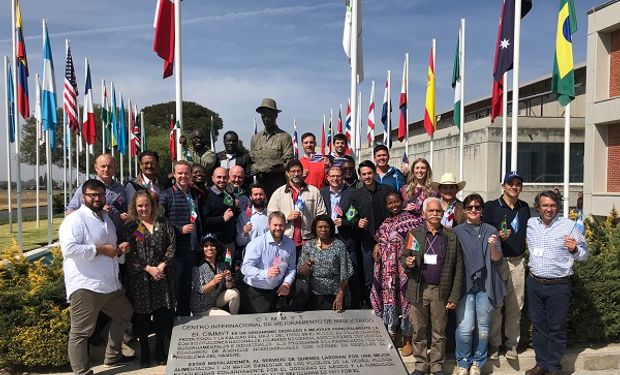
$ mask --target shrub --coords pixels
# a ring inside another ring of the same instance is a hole
[[[51,259],[41,260],[31,263],[24,257],[16,243],[3,250],[2,259],[10,262],[0,266],[0,368],[41,367],[59,367],[68,364],[67,350],[68,336],[70,326],[69,309],[65,299],[65,291],[62,273],[62,257],[59,248],[52,249]]]

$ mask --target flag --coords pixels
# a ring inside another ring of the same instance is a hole
[[[17,96],[18,110],[24,120],[30,116],[29,107],[29,103],[28,84],[27,79],[29,75],[24,36],[23,35],[23,27],[20,7],[19,0],[16,2],[15,13],[15,20],[16,30],[13,31],[16,33],[16,52],[17,88]]]
[[[134,104],[132,115],[132,120],[133,124],[132,129],[132,135],[133,139],[132,148],[131,153],[132,151],[132,156],[136,157],[140,155],[140,153],[146,148],[143,148],[143,142],[144,136],[142,133],[141,120],[138,112],[137,105]]]
[[[169,146],[171,158],[172,161],[176,161],[177,159],[176,144],[176,127],[174,121],[173,115],[171,113],[170,117],[169,130],[170,128],[169,141]]]
[[[397,139],[401,142],[406,138],[407,126],[407,103],[408,99],[407,84],[407,70],[408,72],[407,60],[405,60],[403,67],[403,73],[401,83],[401,89],[399,101],[399,126],[398,130]]]
[[[93,105],[93,94],[90,71],[88,61],[86,61],[86,78],[84,94],[83,117],[82,131],[84,139],[88,147],[88,151],[92,156],[94,153],[94,145],[96,141],[96,126],[95,115]]]
[[[514,36],[515,6],[515,0],[505,0],[502,6],[498,30],[498,36],[496,41],[496,45],[493,74],[494,78],[493,87],[491,115],[491,121],[493,122],[495,118],[503,113],[502,105],[503,91],[503,74],[512,69],[514,54],[513,40]],[[522,0],[522,6],[521,19],[530,11],[532,4],[532,0]]]
[[[133,233],[133,234],[137,241],[142,242],[146,241],[145,240],[145,234],[147,230],[143,224],[141,222],[136,229]]]
[[[586,231],[585,225],[584,223],[583,212],[580,211],[575,221],[574,227],[583,235],[585,235]]]
[[[383,144],[387,146],[388,148],[391,147],[391,138],[390,134],[391,130],[391,114],[392,110],[391,105],[391,101],[389,98],[390,85],[389,72],[388,73],[388,78],[386,79],[382,109],[381,121],[383,124],[384,131],[383,138]]]
[[[513,232],[515,234],[519,232],[519,215],[518,211],[510,224]]]
[[[455,91],[454,92],[453,120],[456,126],[460,129],[461,119],[461,77],[461,53],[462,55],[461,46],[461,34],[463,30],[459,29],[459,34],[456,47],[455,58],[453,66],[452,85]]]
[[[156,10],[154,25],[155,31],[153,45],[153,50],[158,56],[164,60],[164,66],[163,77],[164,79],[172,75],[173,71],[175,43],[175,24],[174,20],[175,16],[174,6],[174,2],[170,0],[158,0]]]
[[[434,48],[431,48],[429,60],[429,64],[427,74],[427,83],[424,120],[424,126],[426,131],[429,136],[432,136],[437,126],[437,121],[435,113],[436,96],[435,95],[435,73],[434,52]]]
[[[65,120],[66,125],[68,125],[71,132],[75,133],[79,132],[77,101],[78,91],[78,87],[75,74],[74,65],[72,59],[70,46],[67,46],[65,70],[63,104],[67,118]],[[86,104],[86,97],[85,102]]]
[[[229,193],[225,192],[224,193],[223,204],[226,206],[230,207],[234,207],[235,206],[235,202],[234,199]]]
[[[231,266],[233,261],[232,256],[231,250],[227,248],[226,250],[224,262],[226,264],[230,267]]]
[[[6,64],[7,73],[6,71],[7,81],[6,85],[7,89],[6,97],[8,102],[9,131],[9,139],[10,143],[15,143],[15,124],[14,101],[15,103],[14,94],[14,88],[12,72],[10,64]]]
[[[363,62],[362,33],[361,0],[345,0],[345,18],[343,32],[343,48],[345,53],[349,60],[349,64],[351,64],[352,36],[353,31],[352,28],[352,6],[356,4],[357,10],[357,74],[359,78],[359,82],[363,82],[364,76]],[[350,3],[354,1],[354,4]]]
[[[127,153],[127,134],[125,124],[125,116],[124,101],[121,93],[120,98],[120,106],[118,120],[118,128],[117,126],[118,134],[118,140],[117,138],[118,146],[118,151],[121,155],[125,156]]]
[[[332,112],[330,109],[330,114],[329,125],[327,131],[327,142],[329,153],[330,155],[332,151],[333,127],[333,119]]]
[[[351,113],[350,100],[349,98],[347,106],[347,110],[345,120],[345,133],[347,140],[347,148],[350,149],[351,147]]]
[[[375,97],[375,82],[372,80],[370,98],[369,102],[368,123],[367,135],[368,147],[372,147],[375,135],[374,133],[375,129],[375,105],[374,101]]]
[[[103,94],[102,92],[103,99],[102,97],[101,111],[100,115],[101,117],[101,121],[104,126],[104,134],[101,136],[106,138],[104,138],[105,145],[111,149],[111,114],[106,85],[104,80],[102,82],[102,86]],[[108,150],[102,150],[103,154]]]
[[[111,126],[112,130],[110,147],[118,146],[119,134],[117,113],[116,96],[114,86],[111,82],[111,101],[112,99],[111,106]]]
[[[333,209],[337,217],[341,217],[344,216],[344,213],[339,203],[336,203]]]
[[[326,131],[325,116],[324,114],[322,126],[321,141],[321,153],[324,157],[325,156],[326,138]]]
[[[405,150],[403,154],[401,162],[403,163],[401,164],[408,164],[409,162],[407,151]]]
[[[339,109],[337,121],[337,132],[338,134],[342,134],[343,132],[343,125],[341,113],[342,107],[342,105],[339,105]]]
[[[55,146],[55,129],[58,122],[57,115],[57,102],[55,88],[55,83],[53,65],[53,61],[46,23],[45,22],[43,33],[44,33],[43,52],[43,71],[42,94],[41,93],[42,101],[41,118],[43,129],[50,132],[50,143],[49,147],[54,148]]]
[[[552,85],[551,90],[557,94],[558,100],[563,107],[569,104],[575,97],[575,85],[573,65],[572,34],[576,32],[577,28],[577,22],[573,0],[560,0],[560,5],[556,35],[556,45],[552,78]]]
[[[350,222],[354,217],[358,215],[358,211],[356,209],[353,205],[350,205],[345,215],[346,219]]]
[[[294,130],[292,142],[293,142],[294,155],[297,160],[299,156],[298,139],[296,123],[296,119],[294,119]]]
[[[410,232],[409,234],[408,232],[407,239],[405,249],[412,250],[415,252],[420,252],[421,248],[419,242],[416,240],[414,235]]]

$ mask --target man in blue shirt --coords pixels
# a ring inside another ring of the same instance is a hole
[[[268,215],[269,225],[269,232],[257,237],[247,245],[241,269],[243,276],[245,293],[242,293],[242,303],[247,313],[264,313],[276,310],[277,297],[287,297],[296,275],[296,255],[295,246],[292,240],[284,235],[285,221],[285,215],[277,210]]]
[[[379,145],[374,148],[373,152],[376,168],[376,174],[375,179],[377,183],[389,185],[396,191],[400,191],[401,187],[406,184],[406,179],[400,170],[389,165],[388,163],[390,159],[389,150],[386,145]]]
[[[560,362],[565,350],[566,342],[566,321],[571,292],[571,278],[574,261],[586,261],[588,253],[587,245],[583,235],[576,227],[575,222],[557,215],[561,199],[551,191],[545,191],[538,194],[535,200],[535,206],[541,216],[528,219],[526,240],[529,252],[529,273],[526,283],[529,316],[533,326],[533,342],[536,358],[536,366],[526,372],[526,375],[549,375],[560,374],[561,368]]]

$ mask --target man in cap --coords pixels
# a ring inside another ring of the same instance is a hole
[[[277,126],[276,119],[280,111],[277,107],[276,100],[269,98],[264,98],[259,106],[256,110],[261,116],[265,130],[254,135],[251,141],[251,151],[250,153],[253,164],[251,170],[252,174],[256,176],[258,183],[262,184],[268,197],[279,187],[286,184],[285,166],[294,156],[291,136]]]
[[[504,329],[506,352],[506,358],[512,360],[518,359],[517,348],[520,336],[520,321],[525,295],[525,262],[524,258],[527,222],[530,217],[530,209],[527,203],[518,198],[523,186],[523,178],[515,171],[510,171],[505,175],[502,186],[503,193],[497,200],[490,200],[485,203],[482,215],[482,221],[498,228],[503,256],[499,269],[502,279],[506,282],[507,292],[502,304],[498,305],[494,310],[490,326],[489,349],[490,359],[495,360],[499,359],[499,348],[502,343],[502,324]]]

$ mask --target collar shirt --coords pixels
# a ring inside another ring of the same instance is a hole
[[[125,197],[125,190],[124,186],[114,179],[110,185],[105,185],[106,204],[111,207],[112,207],[111,218],[117,230],[121,230],[123,226],[123,221],[120,217],[120,214],[127,212],[127,203]],[[79,209],[83,203],[82,189],[81,184],[76,190],[66,210],[74,211]]]
[[[319,190],[315,187],[311,185],[306,185],[300,189],[299,196],[302,202],[293,202],[290,185],[286,184],[275,190],[270,199],[267,208],[269,213],[276,211],[280,211],[287,217],[293,210],[297,210],[301,211],[301,234],[303,241],[314,237],[311,232],[311,225],[315,217],[319,215],[324,215],[328,213],[324,202]],[[285,235],[292,238],[294,233],[294,221],[287,221],[285,227]]]
[[[575,260],[579,261],[583,261],[587,260],[588,250],[584,237],[575,226],[573,221],[558,215],[556,216],[547,227],[540,217],[529,218],[527,225],[527,244],[529,252],[529,269],[537,277],[553,279],[567,277],[573,274],[572,266]],[[573,237],[577,242],[576,251],[572,255],[568,250],[564,243],[564,236]]]
[[[274,172],[279,172],[284,170],[284,166],[292,159],[294,155],[291,135],[277,127],[271,134],[265,130],[253,135],[251,141],[251,158],[253,162],[252,167],[252,174]],[[275,166],[279,170],[273,170]]]
[[[285,282],[292,286],[295,279],[296,269],[296,251],[293,241],[288,237],[283,235],[280,242],[276,242],[273,238],[270,232],[266,233],[254,239],[247,245],[241,269],[245,283],[253,287],[266,290],[274,290]],[[267,271],[272,265],[277,265],[280,269],[280,275],[271,278],[267,277]]]
[[[251,241],[269,231],[267,210],[266,206],[262,211],[257,211],[249,202],[241,207],[242,211],[237,217],[236,236],[236,241],[239,246],[245,246]],[[250,232],[246,234],[243,234],[243,228],[248,222],[252,224],[252,228]]]
[[[96,245],[112,244],[116,247],[117,239],[114,223],[104,211],[101,217],[83,204],[78,210],[71,213],[64,219],[59,229],[59,237],[63,259],[63,266],[67,300],[73,292],[79,289],[85,289],[99,293],[111,293],[121,288],[121,284],[119,280],[119,264],[124,262],[125,255],[112,257],[96,254]]]
[[[190,148],[189,153],[191,159],[194,164],[199,164],[204,167],[209,176],[211,171],[216,164],[216,154],[211,150],[205,150],[201,153],[196,152],[193,148]]]
[[[401,171],[395,168],[390,166],[386,172],[386,173],[382,175],[377,171],[375,178],[376,182],[382,184],[390,185],[395,191],[399,191],[401,187],[406,184],[405,178]]]

